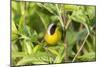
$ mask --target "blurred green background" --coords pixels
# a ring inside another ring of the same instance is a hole
[[[11,1],[11,23],[12,30],[11,37],[12,37],[11,42],[11,61],[12,61],[11,65],[21,65],[40,64],[52,64],[59,63],[76,62],[91,61],[95,61],[96,59],[96,20],[96,16],[95,14],[96,8],[95,6],[83,5],[74,5],[62,4],[44,3],[25,2],[21,2]],[[52,23],[52,22],[56,23],[57,21],[64,29],[63,28],[64,32],[63,31],[64,36],[62,40],[57,43],[57,45],[53,46],[44,46],[48,43],[44,42],[44,35],[48,27],[48,25]]]

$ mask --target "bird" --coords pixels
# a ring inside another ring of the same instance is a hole
[[[48,45],[56,45],[58,41],[59,42],[61,40],[62,34],[61,28],[58,24],[57,26],[57,23],[51,23],[48,27],[48,28],[45,34],[44,39]]]

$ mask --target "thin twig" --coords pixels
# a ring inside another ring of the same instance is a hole
[[[71,20],[70,18],[67,22],[66,26],[65,27],[66,31],[68,27],[71,21]]]
[[[73,62],[74,62],[76,58],[79,54],[83,47],[89,35],[89,33],[88,33],[85,38],[80,48],[75,56],[72,61]]]
[[[86,27],[88,31],[87,36],[85,38],[80,48],[75,56],[72,61],[73,62],[74,62],[76,58],[79,54],[83,47],[87,39],[90,34],[89,30],[88,30],[87,25]],[[92,31],[94,27],[94,25],[90,30]]]

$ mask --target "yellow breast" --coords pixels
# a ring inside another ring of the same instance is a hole
[[[62,35],[60,31],[54,31],[56,32],[52,35],[48,35],[50,34],[46,33],[44,38],[46,42],[50,45],[55,45],[60,39],[61,41],[61,35]]]

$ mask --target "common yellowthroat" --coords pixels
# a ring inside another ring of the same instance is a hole
[[[59,41],[61,40],[62,34],[61,29],[57,24],[53,23],[51,24],[50,24],[44,37],[45,41],[49,44],[47,45],[54,45]]]

